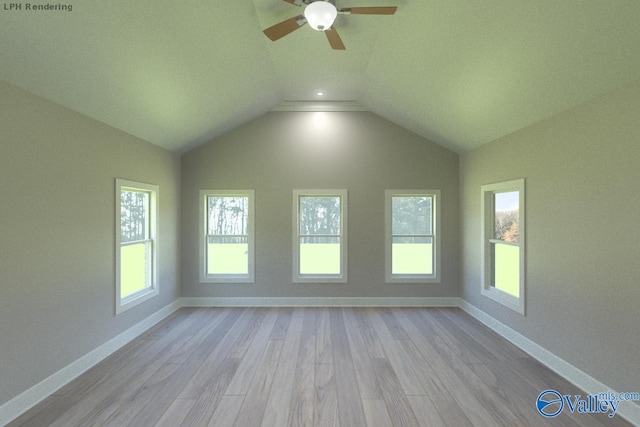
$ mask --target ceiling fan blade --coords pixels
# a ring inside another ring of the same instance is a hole
[[[332,49],[337,50],[344,50],[346,49],[344,44],[341,39],[338,33],[335,29],[336,28],[332,26],[330,29],[324,31],[326,35],[330,45]]]
[[[385,15],[391,15],[395,13],[398,7],[354,7],[352,8],[345,8],[337,10],[339,13],[352,14],[364,14]]]
[[[275,41],[285,36],[301,27],[307,23],[307,22],[303,15],[298,15],[274,25],[264,30],[263,32],[267,37],[273,41]]]
[[[297,6],[301,6],[303,2],[301,1],[303,0],[283,0],[289,3]]]

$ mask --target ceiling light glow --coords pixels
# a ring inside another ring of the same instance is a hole
[[[317,31],[324,31],[330,29],[337,16],[337,10],[335,6],[327,1],[322,0],[318,0],[305,7],[304,16],[311,27]]]

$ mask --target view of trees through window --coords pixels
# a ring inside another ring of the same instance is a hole
[[[433,274],[433,222],[432,218],[433,212],[433,198],[429,195],[423,196],[419,195],[413,196],[395,195],[391,199],[391,273],[398,275],[428,275]]]
[[[317,196],[302,196],[298,198],[299,244],[299,274],[341,274],[341,246],[340,242],[341,236],[341,197],[332,195],[324,196]]]
[[[518,298],[520,277],[519,258],[520,250],[518,246],[519,240],[519,192],[514,190],[509,192],[494,193],[494,241],[492,245],[493,254],[492,259],[493,273],[492,286]]]
[[[495,211],[494,220],[494,239],[514,243],[518,243],[519,239],[519,212],[518,208],[519,198],[519,192],[514,192],[496,193],[494,196]]]
[[[122,189],[120,195],[120,296],[124,298],[151,286],[151,261],[152,251],[150,239],[150,194],[144,191],[128,190]]]
[[[121,193],[120,217],[121,225],[121,243],[140,241],[148,239],[148,216],[149,194],[145,192],[135,191],[127,191],[123,190]]]
[[[212,274],[248,274],[248,234],[249,198],[245,196],[207,196],[207,273]]]
[[[328,236],[335,236],[340,234],[341,226],[341,220],[340,197],[334,196],[310,197],[306,196],[299,199],[300,218],[299,222],[300,228],[299,235],[316,237],[307,237],[305,243],[318,243],[327,242]]]

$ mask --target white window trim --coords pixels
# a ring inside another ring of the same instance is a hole
[[[116,315],[136,306],[158,295],[159,294],[158,271],[158,222],[157,217],[159,198],[159,185],[138,182],[116,178],[115,183],[115,266],[115,284],[116,282],[115,309]],[[149,193],[149,222],[150,220],[149,240],[152,254],[150,283],[148,287],[138,292],[121,299],[121,192],[124,190],[142,191]]]
[[[525,206],[525,179],[514,180],[481,186],[482,237],[481,254],[482,265],[481,276],[481,294],[525,316],[525,243],[526,239]],[[494,224],[494,193],[519,191],[519,244],[519,265],[520,269],[519,286],[519,297],[514,296],[492,286],[491,279],[491,243]]]
[[[200,190],[200,232],[199,269],[200,283],[255,283],[255,257],[254,206],[255,194],[254,190]],[[206,201],[208,196],[239,197],[248,197],[249,201],[249,206],[247,230],[248,236],[248,274],[207,274],[206,251],[206,227],[207,211],[208,207]]]
[[[441,194],[440,190],[385,190],[385,279],[386,283],[440,283],[441,258],[440,217],[440,200]],[[433,274],[392,274],[392,205],[391,201],[393,196],[406,196],[410,197],[431,196],[433,201],[432,207],[433,235],[434,246]]]
[[[347,214],[348,198],[348,191],[345,189],[330,189],[324,190],[313,189],[311,190],[293,190],[293,271],[293,283],[348,283],[348,260],[347,256],[348,250]],[[302,196],[337,196],[341,198],[341,223],[340,245],[341,274],[299,274],[300,262],[299,229],[300,231],[299,216],[299,198]]]

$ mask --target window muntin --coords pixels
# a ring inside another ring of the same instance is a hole
[[[346,190],[294,190],[294,222],[295,226],[294,235],[294,282],[346,282],[347,278],[346,269],[346,203],[347,194]]]
[[[116,202],[117,206],[116,237],[116,314],[124,311],[158,294],[157,277],[157,230],[156,221],[158,186],[117,179],[116,184]]]
[[[386,216],[386,282],[434,282],[439,280],[438,256],[437,217],[437,201],[439,194],[439,190],[387,190],[385,194]]]
[[[253,201],[254,195],[252,190],[212,190],[210,191],[201,191],[201,198],[203,205],[201,252],[201,282],[241,282],[252,283],[254,279],[253,209]]]
[[[483,262],[482,287],[482,294],[499,302],[524,315],[524,179],[506,182],[482,186],[483,236],[482,256]]]

